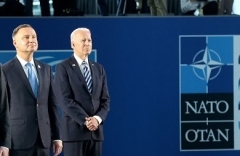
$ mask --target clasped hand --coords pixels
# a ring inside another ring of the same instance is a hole
[[[9,149],[2,147],[0,147],[0,156],[8,156],[9,154]]]
[[[84,118],[86,119],[86,127],[91,131],[96,131],[94,130],[98,129],[99,124],[96,118],[92,117],[88,117]]]

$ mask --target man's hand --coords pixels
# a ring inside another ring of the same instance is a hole
[[[9,149],[2,147],[0,147],[0,156],[9,156]]]
[[[92,117],[85,118],[86,120],[86,124],[87,128],[91,131],[96,131],[94,130],[98,129],[99,124],[96,118]]]
[[[62,146],[62,141],[54,141],[53,144],[53,150],[54,156],[58,156],[62,151],[63,145]],[[0,156],[1,156],[1,155],[0,154]]]

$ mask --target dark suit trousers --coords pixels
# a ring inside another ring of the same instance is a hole
[[[50,9],[49,0],[40,0],[41,11],[41,15],[44,16],[50,16]]]
[[[78,142],[63,142],[63,148],[64,156],[101,156],[102,154],[102,141],[86,140]]]
[[[100,12],[102,16],[108,16],[108,6],[105,0],[98,0],[98,7]]]
[[[28,149],[21,149],[17,150],[11,149],[10,152],[9,156],[50,156],[50,149],[48,148],[44,148],[41,140],[40,136],[38,135],[36,142],[33,147],[32,147]],[[24,139],[23,137],[22,139]]]
[[[38,0],[40,1],[41,11],[41,15],[44,16],[50,16],[50,11],[49,0]],[[33,0],[24,0],[25,6],[25,11],[27,16],[33,16]]]
[[[33,16],[33,0],[24,0],[25,6],[25,12],[27,16]]]

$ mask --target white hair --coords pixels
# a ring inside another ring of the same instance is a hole
[[[72,43],[75,33],[79,31],[85,31],[89,32],[91,31],[87,28],[83,28],[85,27],[81,28],[78,28],[73,31],[70,36],[70,40]]]

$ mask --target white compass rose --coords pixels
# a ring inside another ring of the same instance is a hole
[[[221,66],[223,66],[223,63],[221,63],[221,59],[219,55],[214,51],[210,49],[206,46],[205,50],[202,50],[200,51],[195,55],[193,59],[193,63],[189,65],[193,67],[193,70],[196,76],[201,79],[206,81],[207,84],[210,80],[212,80],[218,76],[221,70]],[[217,71],[215,72],[213,73],[215,74],[210,74],[215,70]],[[199,56],[202,56],[200,60],[199,61]],[[201,73],[198,72],[200,69]],[[211,59],[214,58],[215,60]]]

